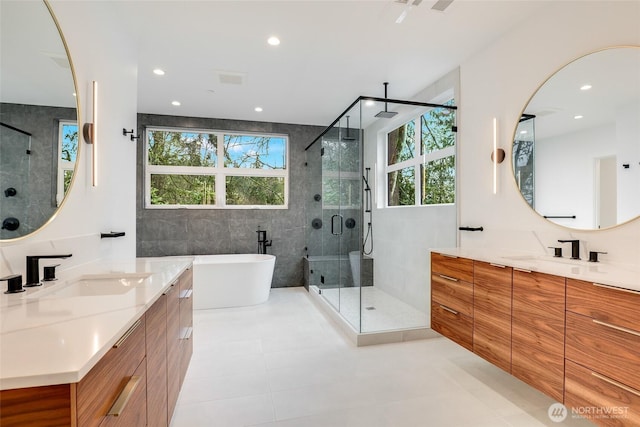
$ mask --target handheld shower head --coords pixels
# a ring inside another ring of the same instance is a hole
[[[381,111],[375,115],[375,117],[382,118],[391,118],[398,114],[399,113],[395,112],[388,111],[387,104],[386,100],[385,102],[385,106],[384,111]],[[385,101],[387,98],[387,87],[389,83],[385,82],[383,83],[384,87],[384,95]]]

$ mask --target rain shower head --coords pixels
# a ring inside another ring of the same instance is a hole
[[[397,112],[387,111],[386,109],[383,111],[381,111],[375,115],[375,117],[382,118],[391,118],[398,114]]]
[[[385,107],[383,111],[381,111],[375,115],[375,117],[382,118],[391,118],[398,114],[395,112],[388,111],[387,104],[386,100],[385,102]],[[387,87],[389,83],[388,82],[384,82],[384,98],[387,99]]]

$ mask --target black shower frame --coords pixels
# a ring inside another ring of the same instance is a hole
[[[365,100],[369,100],[377,102],[381,102],[405,105],[417,106],[435,108],[445,108],[451,110],[458,110],[457,106],[421,102],[417,101],[400,100],[366,96],[360,96],[345,109],[333,122],[322,131],[320,135],[313,140],[305,149],[306,152],[310,148],[336,125],[344,115],[346,115],[358,102]]]

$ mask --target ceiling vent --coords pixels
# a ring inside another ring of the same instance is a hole
[[[247,73],[242,72],[220,71],[216,71],[220,83],[223,84],[241,85],[245,83],[247,75]]]
[[[450,6],[453,1],[454,0],[438,0],[430,9],[442,12]]]

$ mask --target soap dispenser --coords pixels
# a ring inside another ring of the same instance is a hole
[[[0,281],[7,281],[8,283],[7,291],[3,293],[8,294],[24,292],[25,290],[22,283],[22,275],[17,274],[15,275],[7,276],[0,279]]]

